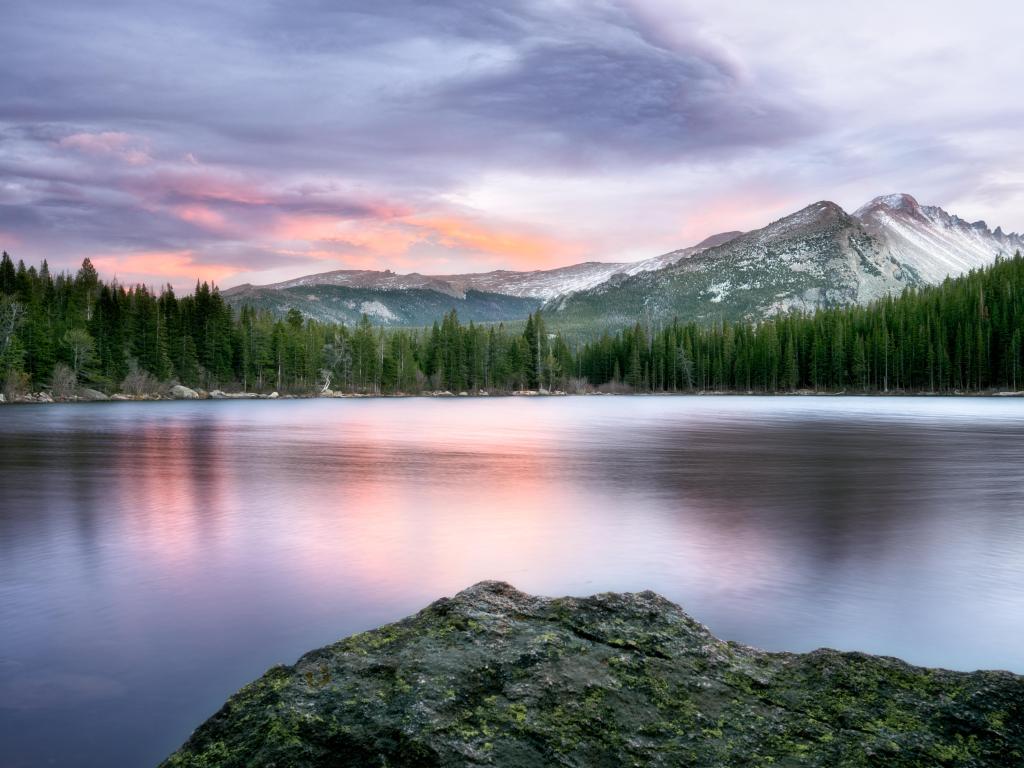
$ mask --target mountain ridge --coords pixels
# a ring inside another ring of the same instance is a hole
[[[567,295],[547,305],[552,325],[564,328],[609,328],[643,319],[668,321],[674,317],[707,322],[726,320],[758,320],[780,312],[860,304],[914,287],[937,283],[945,279],[991,263],[1024,248],[1024,236],[990,231],[984,222],[970,223],[935,206],[922,206],[911,195],[899,194],[876,197],[850,215],[833,201],[822,200],[694,256],[657,270]]]
[[[469,313],[478,321],[519,320],[542,306],[555,326],[615,327],[645,319],[755,319],[791,309],[805,310],[865,302],[915,286],[934,284],[1024,249],[1024,235],[989,229],[984,221],[969,222],[936,206],[921,205],[913,195],[899,193],[877,196],[849,214],[833,201],[821,200],[749,232],[731,231],[713,235],[694,245],[634,262],[584,262],[547,270],[516,271],[509,270],[443,275],[399,274],[389,270],[335,270],[261,286],[246,283],[223,291],[224,298],[236,307],[248,303],[281,314],[294,307],[307,316],[326,321],[351,322],[365,303],[373,320],[386,325],[429,322],[428,312],[463,311],[472,294],[489,309]],[[402,311],[403,296],[421,305],[415,313]],[[522,299],[518,304],[499,297]]]

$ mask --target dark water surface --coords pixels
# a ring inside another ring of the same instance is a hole
[[[0,407],[0,766],[152,766],[162,759],[235,690],[270,666],[359,630],[397,619],[481,579],[505,579],[527,591],[551,595],[655,589],[681,605],[720,636],[772,649],[801,651],[827,646],[900,656],[917,663],[962,669],[1005,668],[1024,673],[1024,402],[999,399],[717,398],[645,398],[455,399],[86,404]]]

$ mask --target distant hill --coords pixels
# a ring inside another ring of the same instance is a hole
[[[353,287],[335,284],[315,284],[286,287],[260,287],[244,285],[222,292],[224,300],[236,308],[247,305],[282,317],[291,308],[298,309],[304,316],[325,322],[356,324],[365,313],[376,326],[427,326],[454,309],[463,321],[479,323],[522,320],[542,305],[541,299],[469,290],[460,296],[432,288],[412,288],[392,289]]]

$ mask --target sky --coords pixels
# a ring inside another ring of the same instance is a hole
[[[1024,231],[1024,106],[1019,96],[1024,12],[1006,0],[841,3],[741,0],[715,4],[670,0],[494,0],[395,0],[367,3],[338,0],[77,0],[4,0],[0,35],[0,247],[31,264],[47,258],[52,269],[73,269],[89,256],[105,278],[159,285],[266,283],[333,269],[386,269],[437,274],[500,269],[542,269],[588,260],[631,261],[690,245],[717,231],[754,229],[817,200],[830,199],[851,211],[878,194],[901,192],[1008,231]]]

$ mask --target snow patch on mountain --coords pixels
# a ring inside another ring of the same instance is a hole
[[[360,312],[372,318],[389,322],[399,319],[389,308],[379,301],[373,301],[363,301],[360,306]]]

